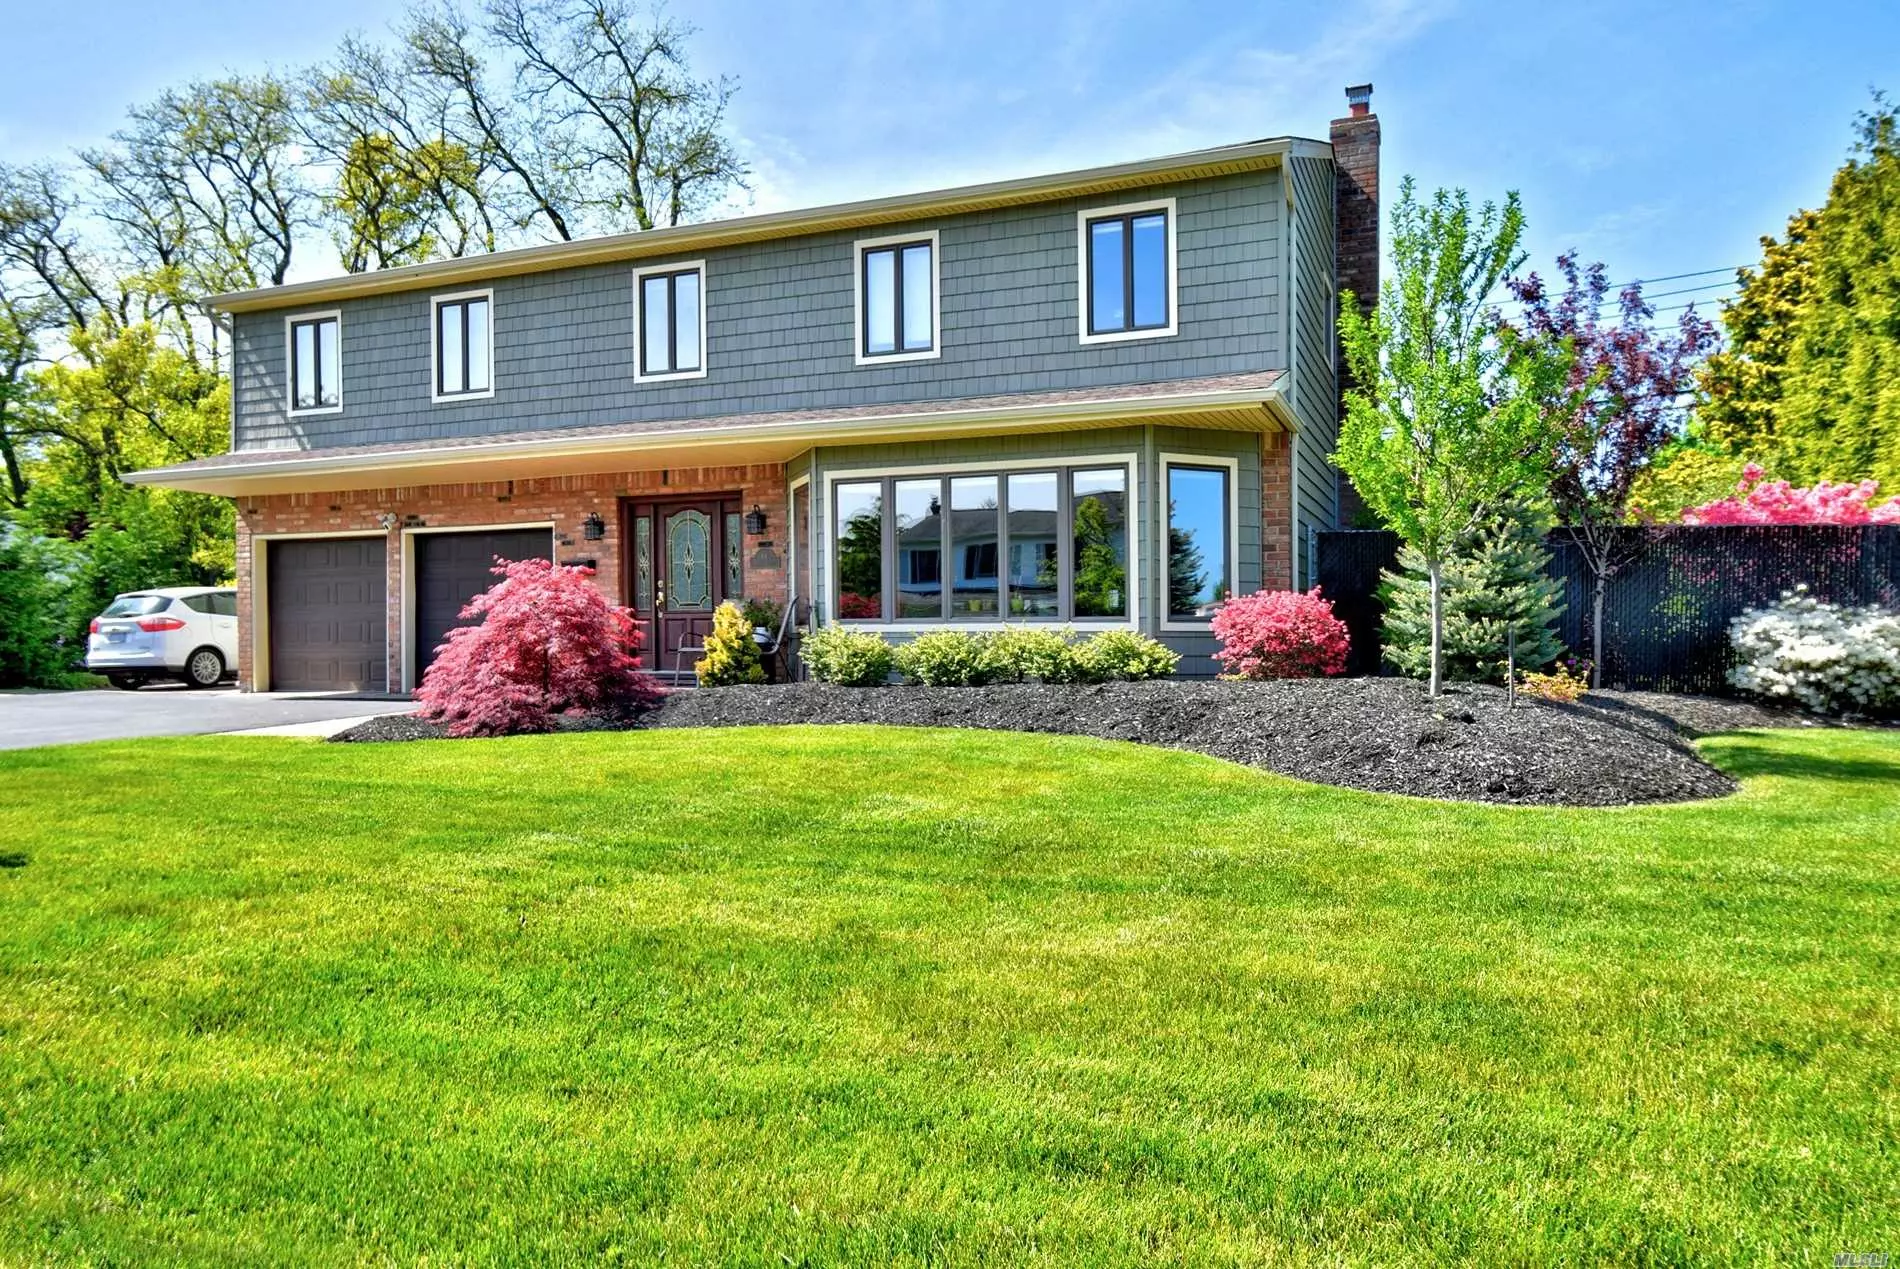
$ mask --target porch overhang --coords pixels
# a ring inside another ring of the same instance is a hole
[[[1060,432],[1148,424],[1263,433],[1295,430],[1283,370],[1191,380],[833,410],[766,413],[516,432],[477,437],[344,447],[248,450],[125,475],[126,482],[233,497],[517,479],[684,466],[746,465],[786,461],[817,445],[858,444]]]

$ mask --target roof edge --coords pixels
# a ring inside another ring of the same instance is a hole
[[[662,431],[572,436],[556,430],[542,436],[487,443],[404,447],[326,454],[321,451],[285,450],[283,459],[219,463],[214,459],[123,473],[124,483],[193,489],[210,481],[218,484],[295,476],[423,469],[474,459],[489,461],[509,458],[574,457],[679,447],[683,442],[710,448],[778,440],[799,440],[810,444],[847,443],[858,437],[896,432],[965,432],[973,426],[1103,421],[1136,414],[1182,416],[1256,406],[1283,430],[1293,430],[1283,397],[1286,380],[1283,376],[1267,384],[1245,388],[1026,405],[944,410],[898,409],[879,414],[774,421],[745,426],[687,427]]]
[[[906,220],[945,210],[972,210],[1045,201],[1106,186],[1133,188],[1216,166],[1244,170],[1271,168],[1289,156],[1326,157],[1332,152],[1328,142],[1287,136],[1108,165],[941,189],[546,244],[210,296],[200,302],[213,313],[253,312],[598,263]]]

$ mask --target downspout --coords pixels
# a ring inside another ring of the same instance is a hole
[[[1283,288],[1285,370],[1293,416],[1299,417],[1299,387],[1297,379],[1297,294],[1299,282],[1297,238],[1296,194],[1289,159],[1281,164],[1286,210],[1286,226],[1283,275],[1288,282]],[[1290,559],[1289,583],[1292,590],[1301,591],[1300,515],[1300,429],[1296,426],[1290,433],[1288,451],[1289,474],[1288,543]]]

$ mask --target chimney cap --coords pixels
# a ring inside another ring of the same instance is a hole
[[[1346,87],[1345,91],[1351,116],[1364,116],[1370,113],[1370,102],[1373,86],[1370,82]]]

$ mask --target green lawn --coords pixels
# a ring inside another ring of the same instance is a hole
[[[1748,781],[1733,800],[1650,810],[1566,812],[1433,804],[1300,785],[1197,756],[1071,738],[840,728],[582,735],[472,743],[334,747],[299,740],[187,739],[0,753],[0,1004],[0,1262],[853,1264],[1696,1261],[1829,1263],[1837,1250],[1900,1251],[1900,733],[1765,733],[1716,738],[1706,751]]]

